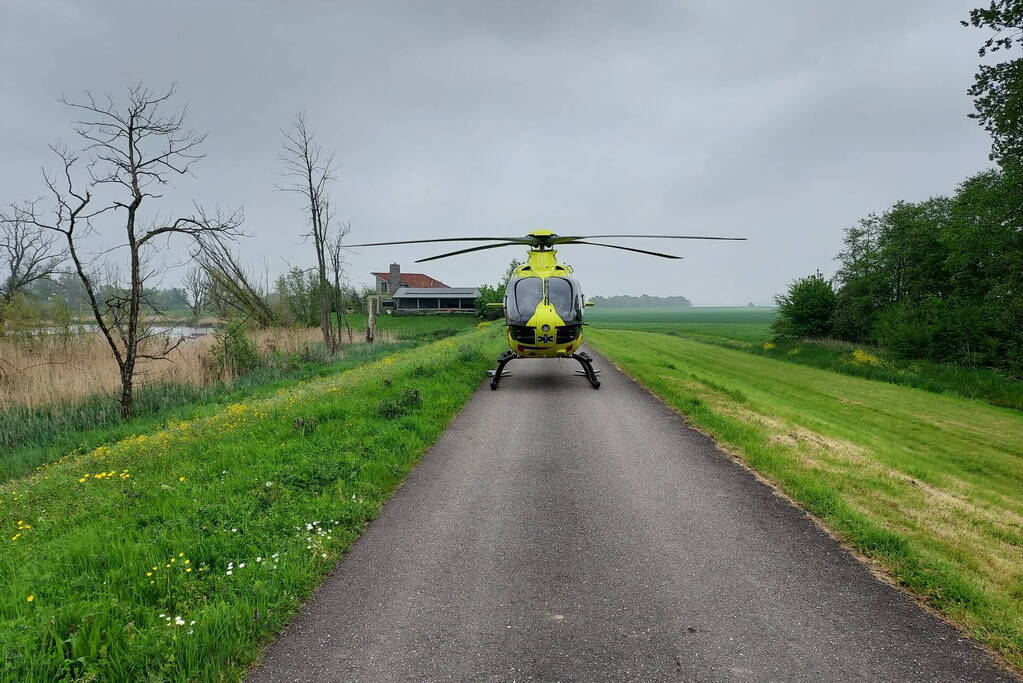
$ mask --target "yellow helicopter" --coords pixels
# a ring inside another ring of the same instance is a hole
[[[571,277],[573,269],[565,263],[558,263],[556,246],[574,244],[605,247],[672,259],[681,257],[663,253],[610,244],[585,241],[592,239],[624,238],[691,239],[738,241],[747,238],[676,235],[610,235],[560,236],[549,230],[535,230],[522,237],[463,237],[357,244],[348,246],[359,247],[446,242],[491,241],[499,243],[473,247],[417,260],[417,263],[483,250],[509,246],[525,246],[529,249],[526,263],[517,267],[507,284],[504,302],[487,305],[504,308],[507,343],[509,347],[498,359],[496,369],[492,371],[491,389],[497,389],[506,365],[515,358],[573,358],[582,365],[580,374],[586,377],[595,390],[601,386],[590,356],[579,350],[582,343],[583,309],[593,304],[585,301],[579,282]]]

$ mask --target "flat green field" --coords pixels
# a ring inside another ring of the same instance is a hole
[[[741,308],[737,307],[722,308],[702,307],[612,308],[593,307],[587,310],[585,316],[587,322],[597,329],[638,329],[657,332],[682,334],[713,340],[735,340],[743,342],[756,342],[771,338],[770,325],[776,315],[774,308],[756,307]]]
[[[1023,413],[954,396],[855,377],[678,336],[626,330],[595,329],[588,334],[588,342],[795,499],[837,535],[879,564],[884,570],[976,638],[998,649],[1016,668],[1023,668]]]

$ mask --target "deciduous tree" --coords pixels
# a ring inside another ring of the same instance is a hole
[[[146,342],[156,336],[146,325],[142,313],[154,308],[145,295],[145,282],[156,273],[150,262],[172,238],[235,237],[242,221],[241,212],[208,213],[196,203],[193,213],[164,221],[146,218],[141,207],[161,198],[172,177],[186,175],[203,156],[198,152],[205,138],[184,128],[184,111],[164,112],[174,93],[174,87],[157,94],[140,84],[129,88],[125,103],[119,104],[111,97],[98,98],[88,91],[82,101],[61,100],[80,115],[73,128],[84,144],[80,152],[52,146],[61,163],[56,173],[43,175],[50,199],[46,207],[34,202],[19,210],[18,217],[32,225],[59,233],[65,242],[71,262],[84,288],[95,322],[105,338],[118,365],[121,379],[120,404],[123,417],[132,413],[138,361],[166,359],[169,352],[180,343],[166,339],[156,348]],[[110,261],[122,253],[121,270],[127,274],[120,286],[103,298],[96,280],[97,264]],[[95,231],[102,233],[108,244],[115,239],[124,245],[98,255],[86,253],[82,238]]]
[[[973,86],[967,92],[974,98],[975,112],[969,116],[976,119],[992,137],[990,158],[1001,163],[1019,163],[1023,156],[1023,58],[1017,57],[1000,63],[979,65]],[[989,30],[992,34],[978,51],[981,57],[1018,48],[1020,39],[1023,35],[1023,0],[993,0],[987,7],[971,10],[968,21],[962,21],[963,25]]]
[[[11,302],[14,296],[37,281],[55,274],[66,256],[66,252],[57,244],[56,236],[27,220],[27,206],[20,206],[0,214],[0,324],[3,320],[3,311]]]
[[[278,188],[302,196],[309,219],[309,232],[304,235],[312,240],[316,259],[316,271],[318,282],[318,313],[324,342],[333,354],[338,350],[337,334],[331,318],[332,295],[327,277],[328,247],[332,217],[327,188],[338,168],[333,153],[326,154],[315,141],[315,134],[308,129],[304,115],[300,113],[293,118],[290,130],[282,131],[284,141],[280,158],[284,165],[284,175],[292,179],[293,183]]]

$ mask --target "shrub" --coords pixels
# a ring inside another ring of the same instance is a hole
[[[211,348],[210,361],[210,368],[217,375],[234,377],[259,367],[261,359],[256,343],[246,335],[243,325],[236,323],[231,323],[216,333],[216,344]]]
[[[813,275],[798,279],[792,283],[786,293],[775,297],[779,315],[771,328],[780,336],[813,337],[825,337],[831,334],[831,322],[836,303],[836,296],[831,284],[818,271]]]
[[[475,305],[478,316],[485,320],[493,320],[503,316],[503,309],[499,307],[488,307],[487,303],[499,303],[503,302],[505,291],[505,284],[502,283],[496,287],[484,284],[479,287],[479,296],[476,300]]]

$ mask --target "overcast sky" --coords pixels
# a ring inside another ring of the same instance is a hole
[[[899,199],[916,200],[951,192],[964,177],[988,166],[986,135],[966,114],[981,33],[958,24],[979,1],[819,2],[453,2],[82,2],[0,0],[0,89],[0,204],[39,196],[48,142],[76,144],[60,94],[75,98],[88,89],[124,98],[125,86],[141,79],[157,90],[175,81],[191,127],[208,134],[206,157],[155,211],[166,216],[196,200],[208,205],[244,206],[248,238],[239,246],[249,264],[274,272],[313,261],[298,197],[273,190],[280,179],[280,129],[301,109],[323,145],[336,151],[343,168],[331,191],[337,214],[352,225],[353,242],[472,235],[519,235],[541,227],[561,233],[668,233],[749,236],[749,243],[631,241],[632,246],[675,251],[687,260],[671,261],[582,246],[562,250],[589,294],[683,294],[701,306],[766,302],[793,278],[819,269],[832,273],[844,226]],[[518,249],[496,250],[415,266],[414,259],[445,251],[444,246],[362,249],[348,258],[355,284],[394,261],[457,287],[494,281]],[[103,224],[112,245],[119,226]],[[168,286],[181,278],[179,269],[166,273]]]

